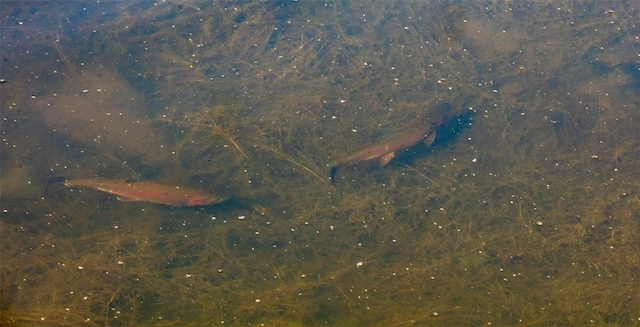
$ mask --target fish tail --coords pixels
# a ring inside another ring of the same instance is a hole
[[[338,165],[334,165],[333,167],[332,165],[329,171],[329,176],[332,185],[335,185],[335,177],[339,167]]]
[[[262,216],[265,216],[267,212],[267,209],[249,200],[232,196],[231,196],[228,201],[228,202],[241,208],[247,210],[251,211]]]
[[[64,184],[68,179],[67,177],[59,176],[53,176],[48,178],[47,178],[44,192],[45,196],[49,196],[54,192],[60,190]]]

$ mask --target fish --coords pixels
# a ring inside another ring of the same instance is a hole
[[[354,165],[361,162],[372,160],[377,160],[380,167],[387,165],[394,157],[396,152],[410,148],[418,143],[422,141],[425,145],[430,146],[436,138],[436,130],[443,125],[447,118],[451,105],[445,101],[436,105],[430,107],[408,123],[401,127],[391,135],[370,146],[368,146],[353,152],[342,159],[330,165],[329,175],[331,183],[335,185],[335,177],[338,169]]]
[[[93,179],[69,179],[64,181],[64,186],[69,187],[87,187],[111,194],[116,195],[118,200],[123,201],[134,201],[147,202],[172,206],[207,206],[223,202],[231,198],[229,196],[214,194],[204,190],[184,186],[143,181],[134,182],[118,179],[95,178]]]

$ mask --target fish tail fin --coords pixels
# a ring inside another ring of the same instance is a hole
[[[228,201],[228,202],[241,208],[247,210],[252,211],[252,212],[261,216],[265,216],[267,213],[267,209],[264,207],[249,200],[232,196],[231,196]]]
[[[49,196],[54,192],[60,190],[64,185],[64,184],[68,179],[67,177],[59,176],[54,176],[47,178],[44,192],[45,196]]]
[[[329,171],[329,176],[332,185],[335,185],[335,177],[338,170],[339,166],[335,165],[333,167],[332,165]]]

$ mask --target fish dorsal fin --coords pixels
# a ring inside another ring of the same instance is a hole
[[[386,165],[393,159],[395,154],[394,152],[390,152],[390,153],[384,155],[378,158],[378,160],[380,167],[384,167]]]
[[[426,137],[423,141],[424,144],[428,147],[432,145],[432,144],[435,140],[436,136],[436,132],[434,131]]]

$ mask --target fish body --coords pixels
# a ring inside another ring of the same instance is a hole
[[[137,201],[161,204],[172,206],[204,206],[211,205],[223,202],[230,198],[227,196],[213,194],[203,190],[183,186],[166,184],[151,182],[129,182],[124,180],[114,179],[94,178],[96,179],[72,179],[64,181],[65,187],[87,187],[102,191],[117,196],[118,200],[125,201]]]
[[[381,167],[389,163],[397,151],[408,149],[413,146],[422,141],[429,147],[435,139],[436,131],[444,122],[448,114],[450,106],[448,103],[444,102],[429,108],[408,123],[398,129],[396,132],[374,144],[356,151],[337,162],[332,165],[329,173],[332,184],[335,184],[335,176],[339,168],[351,166],[361,162],[372,160],[376,159]]]

